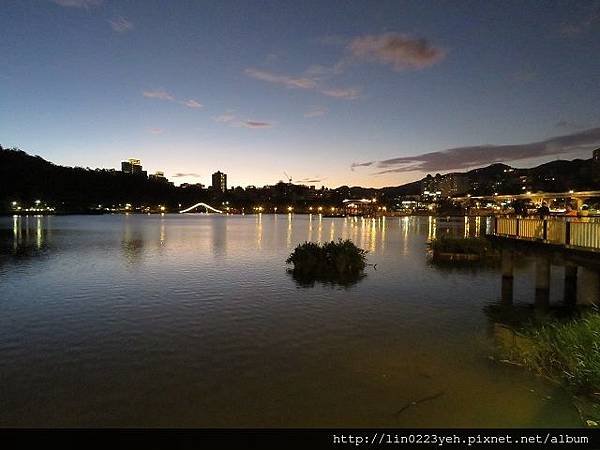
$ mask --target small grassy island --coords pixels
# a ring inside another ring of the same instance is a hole
[[[366,251],[356,246],[351,240],[341,240],[321,243],[306,242],[298,245],[286,260],[286,264],[294,264],[290,271],[296,280],[303,285],[314,284],[314,280],[326,283],[338,284],[347,286],[355,283],[363,277],[366,264]]]
[[[444,236],[430,242],[429,246],[431,253],[432,262],[459,261],[472,261],[491,260],[495,259],[499,256],[499,252],[493,247],[491,242],[487,239],[474,237],[462,238]]]

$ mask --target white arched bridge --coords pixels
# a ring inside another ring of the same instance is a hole
[[[222,211],[217,209],[205,203],[201,202],[193,205],[188,208],[179,211],[179,213],[186,213],[194,210],[198,208],[205,208],[206,212],[213,212],[221,214],[224,212]]]

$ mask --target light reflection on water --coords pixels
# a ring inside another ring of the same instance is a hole
[[[444,271],[426,264],[426,241],[444,234],[475,236],[485,232],[486,218],[452,219],[404,217],[375,219],[263,214],[227,217],[198,215],[63,217],[8,217],[0,219],[0,354],[2,381],[0,425],[33,426],[137,425],[144,426],[579,426],[577,415],[565,393],[524,372],[492,362],[494,323],[485,310],[500,301],[500,278],[495,269]],[[309,288],[300,286],[286,273],[284,261],[294,246],[306,240],[328,240],[347,237],[370,253],[367,276],[348,288],[317,284]],[[525,264],[515,282],[515,298],[529,301],[531,267]],[[401,411],[406,404],[440,393],[436,398]]]

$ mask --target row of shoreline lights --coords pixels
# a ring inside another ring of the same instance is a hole
[[[365,203],[376,203],[378,199],[374,198],[370,200],[368,199],[361,199],[360,202]],[[260,213],[266,209],[261,206],[256,206],[252,209]],[[316,209],[320,214],[325,208],[319,205]],[[342,208],[336,207],[331,207],[329,211],[334,212]],[[293,206],[288,206],[287,209],[288,212],[291,213],[293,212],[294,208]],[[377,208],[380,210],[386,211],[387,209],[385,206]],[[308,209],[311,213],[315,209],[312,205]],[[273,211],[277,212],[278,208],[274,206]],[[346,203],[351,200],[345,200],[342,202]]]
[[[20,211],[33,212],[54,211],[55,209],[54,207],[50,207],[48,206],[44,207],[40,207],[41,201],[42,200],[36,200],[35,203],[36,207],[34,208],[26,208],[24,209],[20,206],[19,206],[17,201],[12,201],[11,203],[13,210]]]
[[[261,206],[256,206],[252,209],[257,212],[261,213],[266,210],[265,209],[265,208]],[[293,206],[288,206],[287,209],[288,212],[291,213],[295,210]],[[325,209],[321,205],[315,209],[320,213]],[[333,212],[337,211],[340,208],[332,207],[331,206],[330,211]],[[314,209],[312,206],[307,209],[312,212],[315,208]],[[277,212],[278,208],[274,207],[272,211]]]
[[[321,206],[315,208],[311,206],[307,209],[312,212],[316,209],[320,213],[327,209]],[[253,210],[261,213],[267,209],[262,206],[254,206]],[[133,208],[131,204],[127,203],[124,207],[125,210],[132,210]],[[166,207],[162,205],[158,205],[158,209],[162,212],[166,212]],[[288,206],[287,209],[288,212],[291,213],[295,210],[293,206]],[[332,213],[342,208],[336,207],[329,208]],[[277,213],[278,207],[273,207],[273,211]],[[386,210],[385,206],[378,209]],[[99,209],[103,205],[98,205]],[[146,208],[142,207],[142,209],[150,209]],[[228,210],[231,208],[227,207],[226,209]]]

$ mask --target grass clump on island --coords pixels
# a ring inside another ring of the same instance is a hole
[[[600,389],[600,314],[596,312],[588,312],[577,318],[573,318],[566,321],[557,321],[524,327],[518,333],[525,340],[520,340],[521,344],[513,347],[509,356],[511,360],[522,365],[539,374],[554,380],[559,381],[574,389],[576,393],[592,395],[598,400]]]
[[[493,266],[497,265],[500,259],[500,252],[493,246],[492,242],[485,238],[472,237],[462,238],[447,236],[442,236],[429,243],[429,261],[433,264],[441,268],[445,268]]]
[[[286,260],[286,264],[293,264],[293,273],[305,278],[311,278],[315,280],[332,281],[348,279],[350,280],[360,276],[366,266],[366,251],[356,246],[351,240],[341,240],[322,243],[307,242],[298,245]]]
[[[443,254],[467,254],[476,255],[480,257],[495,255],[496,251],[488,239],[474,237],[462,238],[446,236],[443,236],[430,242],[430,248],[434,253]]]

